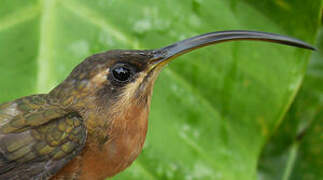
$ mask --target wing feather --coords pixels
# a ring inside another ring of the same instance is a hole
[[[86,140],[86,129],[83,122],[83,118],[76,112],[65,110],[58,106],[50,104],[46,99],[46,95],[35,95],[23,98],[12,102],[0,105],[0,179],[48,179],[56,173],[66,164],[78,154],[81,152]]]

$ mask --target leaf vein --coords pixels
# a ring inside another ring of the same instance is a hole
[[[53,35],[54,21],[54,14],[53,14],[55,6],[55,1],[53,0],[43,0],[40,2],[42,7],[40,23],[40,30],[39,45],[37,61],[38,65],[37,85],[36,90],[38,93],[47,91],[54,83],[50,78],[51,71],[50,73],[51,68],[52,52]]]

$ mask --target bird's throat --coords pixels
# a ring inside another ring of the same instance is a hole
[[[88,164],[88,162],[93,162],[93,167],[88,166],[84,172],[86,177],[92,177],[96,174],[104,174],[106,178],[114,175],[128,167],[135,160],[142,150],[145,141],[148,125],[148,120],[149,106],[142,108],[138,106],[130,106],[123,114],[116,117],[111,123],[109,129],[107,129],[108,136],[108,140],[103,144],[98,143],[94,145],[89,144],[88,152],[86,152],[85,158],[87,157],[84,162]],[[93,154],[96,154],[95,158]],[[98,167],[98,161],[100,165]],[[94,167],[94,163],[96,164]]]

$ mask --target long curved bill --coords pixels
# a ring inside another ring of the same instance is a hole
[[[154,52],[154,58],[150,61],[154,64],[165,64],[174,58],[198,48],[227,41],[240,40],[252,40],[265,41],[293,46],[306,49],[315,50],[315,48],[308,44],[300,40],[281,35],[263,32],[253,31],[242,31],[238,30],[236,31],[223,31],[213,32],[197,36],[184,40],[156,50]]]

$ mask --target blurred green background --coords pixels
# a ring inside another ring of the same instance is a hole
[[[322,0],[180,0],[90,0],[0,0],[0,102],[10,101],[16,98],[33,94],[47,92],[61,82],[71,71],[73,67],[92,54],[112,49],[149,49],[161,47],[179,40],[211,31],[239,29],[267,31],[295,37],[316,45],[319,51],[315,52],[264,42],[230,42],[200,49],[177,59],[164,69],[156,83],[151,108],[149,130],[143,152],[131,167],[112,179],[182,180],[249,179],[298,179],[315,180],[323,178],[323,54]]]

